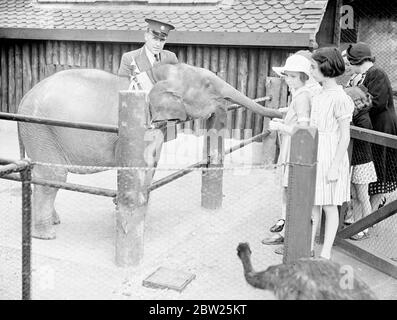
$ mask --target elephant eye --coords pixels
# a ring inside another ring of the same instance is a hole
[[[207,80],[206,82],[205,80],[204,87],[205,89],[209,89],[211,86],[211,82]]]

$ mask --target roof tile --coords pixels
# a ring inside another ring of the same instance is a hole
[[[157,6],[152,5],[136,6],[115,7],[110,4],[105,6],[97,1],[88,2],[82,7],[70,2],[68,4],[52,2],[50,6],[38,3],[31,0],[14,0],[0,1],[0,28],[8,27],[17,28],[21,27],[32,28],[76,28],[83,29],[142,30],[146,25],[144,18],[151,17],[172,23],[178,31],[195,31],[199,30],[233,32],[294,32],[298,31],[311,32],[318,27],[328,1],[280,0],[259,1],[255,0],[234,0],[232,5],[224,7],[210,4],[203,7],[196,3],[193,8],[186,5],[172,8],[172,4]]]

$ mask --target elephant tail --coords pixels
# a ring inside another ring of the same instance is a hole
[[[17,129],[18,135],[19,149],[20,155],[20,159],[24,159],[25,157],[25,148],[23,144],[23,142],[21,136],[20,128],[20,124],[18,122]]]

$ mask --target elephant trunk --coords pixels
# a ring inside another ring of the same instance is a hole
[[[264,107],[246,96],[235,88],[228,84],[225,88],[225,85],[222,90],[222,96],[231,100],[238,104],[239,104],[251,110],[252,112],[257,113],[263,116],[271,118],[282,118],[281,112],[275,109]]]

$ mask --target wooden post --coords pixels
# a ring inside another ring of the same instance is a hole
[[[236,88],[237,88],[237,49],[235,48],[229,48],[228,64],[227,69],[226,81],[231,85]],[[235,132],[236,127],[235,124],[236,114],[237,110],[234,110],[228,113],[227,122],[227,128],[230,130],[231,134],[230,136],[232,137],[236,134],[237,135],[236,130]]]
[[[0,96],[1,94],[1,99],[0,103],[1,107],[0,109],[3,113],[8,111],[8,82],[7,55],[6,48],[3,44],[3,46],[1,46],[1,59],[0,57],[1,63],[0,71],[1,75],[1,91]]]
[[[31,69],[32,79],[31,86],[29,89],[38,83],[39,79],[39,47],[38,49],[39,43],[37,42],[32,42],[31,49]]]
[[[211,169],[202,171],[201,205],[201,206],[207,209],[216,209],[222,207],[223,189],[223,175],[224,143],[226,130],[227,114],[223,109],[218,108],[216,112],[207,120],[206,124],[207,132],[204,136],[204,148],[203,153],[205,158],[208,159],[207,168]],[[211,168],[217,168],[220,170],[214,170]],[[211,156],[213,156],[212,160],[210,162]]]
[[[268,68],[270,59],[268,51],[264,49],[259,49],[258,67],[257,76],[256,93],[256,97],[261,97],[265,96],[266,80],[268,73]],[[254,130],[253,135],[257,135],[263,132],[263,119],[264,117],[258,114],[254,114],[255,120]]]
[[[256,85],[258,65],[258,55],[256,51],[250,49],[248,59],[248,75],[247,92],[247,96],[252,99],[254,99],[256,94]],[[254,124],[253,112],[247,108],[246,112],[246,116],[244,128],[244,139],[248,139],[248,138],[253,136],[253,122]]]
[[[16,83],[15,78],[16,74],[15,63],[15,52],[14,48],[11,44],[8,49],[8,81],[9,79],[8,87],[8,108],[7,112],[11,112],[9,113],[15,112],[16,108],[15,106],[16,104]]]
[[[45,77],[46,66],[45,57],[45,45],[43,41],[42,40],[39,44],[39,81],[43,80]]]
[[[87,68],[95,68],[95,44],[93,43],[88,43],[87,56]]]
[[[56,43],[57,45],[57,42],[54,42],[54,47],[53,45],[53,42],[49,40],[48,39],[45,43],[45,64],[49,65],[50,64],[59,64],[58,47],[59,46],[55,46]],[[53,55],[56,55],[56,58],[53,57]]]
[[[80,47],[81,57],[81,67],[83,68],[87,68],[87,58],[88,46],[87,42],[83,41],[80,43],[81,49]]]
[[[69,66],[73,66],[75,65],[74,58],[74,46],[73,42],[69,41],[67,41],[66,44],[66,61],[65,65]]]
[[[82,64],[81,59],[82,61],[81,43],[77,41],[76,40],[73,44],[74,48],[73,65],[73,67],[81,67]]]
[[[311,216],[315,192],[316,168],[318,141],[318,132],[316,128],[310,127],[309,128],[297,126],[294,130],[291,140],[291,144],[288,187],[285,238],[285,248],[283,262],[288,263],[304,257],[310,257],[311,235]]]
[[[32,87],[31,82],[32,79],[31,66],[30,60],[31,56],[31,51],[28,43],[24,43],[22,47],[22,95],[21,99],[29,90]]]
[[[119,139],[116,154],[117,164],[121,167],[142,167],[142,170],[118,170],[118,188],[116,222],[116,264],[123,267],[130,266],[135,266],[139,264],[143,256],[144,246],[144,221],[147,208],[148,198],[148,187],[150,186],[153,175],[153,170],[144,170],[148,167],[156,167],[163,141],[161,131],[159,130],[153,130],[153,134],[149,135],[149,139],[145,128],[146,114],[146,91],[120,91],[119,96]]]
[[[277,109],[279,106],[282,82],[279,77],[266,77],[266,96],[271,96],[271,101],[266,102],[266,107]],[[277,160],[277,145],[276,141],[277,137],[277,132],[271,132],[271,134],[262,140],[263,144],[263,163],[275,163]],[[268,129],[270,119],[264,116],[263,123],[263,129],[266,130]]]
[[[59,65],[61,65],[63,66],[67,64],[67,49],[66,42],[64,41],[60,41],[59,44]]]
[[[10,112],[15,113],[16,113],[18,107],[22,99],[23,95],[23,71],[22,56],[21,47],[20,43],[16,43],[15,46],[15,94],[16,98],[15,100],[15,104],[16,105],[10,106]]]
[[[244,48],[240,48],[238,52],[237,79],[237,90],[241,92],[246,95],[247,93],[248,71],[248,50]],[[235,126],[234,137],[232,138],[239,139],[244,139],[243,133],[244,133],[245,116],[246,112],[245,108],[240,108],[236,110]]]
[[[118,44],[113,44],[112,47],[112,73],[114,74],[118,74],[118,68],[119,70],[121,56],[120,55],[120,45]]]
[[[203,67],[203,47],[198,46],[197,48],[196,46],[196,52],[195,61],[194,65],[198,67]],[[199,136],[202,126],[202,120],[200,119],[195,119],[192,121],[193,131],[193,132],[195,136]]]

